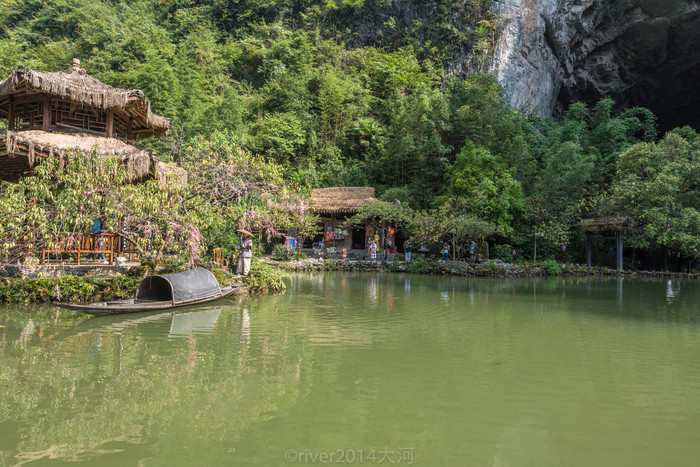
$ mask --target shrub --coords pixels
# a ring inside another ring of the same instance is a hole
[[[294,250],[287,248],[287,246],[283,244],[276,244],[273,249],[271,255],[272,258],[279,261],[289,261],[294,258],[295,254]]]
[[[561,274],[561,265],[555,260],[551,259],[540,262],[540,265],[546,270],[549,275],[553,275],[555,276]]]
[[[494,261],[489,261],[482,265],[482,271],[493,273],[495,274],[504,273],[508,270],[507,269],[506,267],[500,264],[498,264]]]
[[[513,248],[508,243],[503,245],[497,245],[493,246],[490,250],[490,255],[492,259],[497,259],[502,261],[508,263],[512,262],[511,252]]]
[[[419,274],[428,274],[432,272],[432,267],[428,261],[421,256],[413,256],[412,260],[406,270],[410,273]]]
[[[242,281],[250,287],[253,292],[265,292],[274,289],[280,292],[286,290],[286,283],[283,281],[290,279],[289,275],[267,263],[259,261],[252,261],[250,274]]]
[[[57,278],[30,279],[25,278],[10,280],[8,284],[0,289],[0,302],[15,303],[45,302],[60,301],[75,303],[84,303],[93,301],[121,299],[133,297],[140,282],[140,278],[130,275],[122,275],[112,279],[104,280],[68,275],[64,275]]]

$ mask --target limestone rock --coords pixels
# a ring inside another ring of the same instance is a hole
[[[560,112],[575,100],[593,102],[605,96],[613,97],[619,105],[648,107],[669,126],[685,123],[700,124],[697,108],[700,103],[700,92],[696,89],[700,72],[700,2],[687,0],[620,0],[612,2],[605,0],[495,0],[494,4],[501,14],[501,29],[495,48],[492,66],[514,106],[528,108],[544,115]]]

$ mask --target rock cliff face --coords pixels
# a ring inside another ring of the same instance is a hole
[[[593,102],[604,96],[612,97],[619,104],[627,106],[645,106],[655,112],[664,130],[683,123],[700,127],[700,0],[495,0],[494,5],[500,12],[501,27],[495,49],[492,67],[516,107],[527,106],[543,115],[558,114],[574,100]]]

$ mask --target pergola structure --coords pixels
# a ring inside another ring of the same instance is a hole
[[[579,223],[579,227],[585,234],[586,257],[587,265],[591,266],[592,260],[591,233],[616,232],[616,242],[617,262],[616,267],[619,272],[623,269],[623,235],[625,231],[631,228],[633,224],[630,218],[623,216],[613,216],[609,217],[582,219]]]

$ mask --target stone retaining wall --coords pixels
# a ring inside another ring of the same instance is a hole
[[[700,274],[691,274],[651,271],[623,271],[619,272],[613,269],[598,267],[588,267],[584,265],[560,265],[560,271],[549,271],[546,266],[538,264],[518,265],[495,260],[476,264],[460,261],[427,260],[423,262],[427,268],[418,272],[437,275],[448,275],[482,277],[497,277],[501,278],[545,276],[552,275],[604,276],[659,277],[700,279]],[[301,260],[288,262],[268,261],[274,266],[290,272],[313,271],[347,271],[370,272],[416,272],[411,269],[411,264],[403,261],[351,261],[321,260],[314,257]]]

